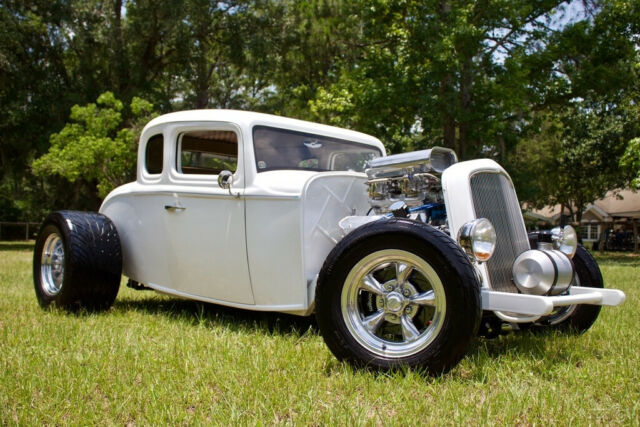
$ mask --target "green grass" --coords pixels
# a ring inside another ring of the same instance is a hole
[[[640,424],[640,257],[609,254],[599,258],[607,286],[625,290],[628,299],[622,307],[603,309],[597,322],[584,336],[544,335],[517,332],[494,340],[478,339],[466,358],[450,374],[434,379],[412,372],[380,374],[354,370],[338,362],[327,349],[311,320],[284,315],[253,313],[169,298],[122,287],[113,308],[106,313],[71,315],[58,310],[41,310],[36,302],[31,277],[32,244],[0,243],[0,287],[5,295],[0,301],[0,424],[225,424],[229,422],[244,424],[292,423],[297,424],[535,424],[539,425]]]

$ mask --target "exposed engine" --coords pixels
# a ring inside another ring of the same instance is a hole
[[[431,149],[389,156],[371,160],[366,171],[369,180],[367,181],[369,200],[372,210],[377,215],[383,215],[398,212],[405,216],[410,215],[425,222],[435,225],[442,225],[446,218],[446,211],[444,205],[441,183],[441,175],[443,171],[457,161],[455,153],[451,150],[439,147],[435,147]]]

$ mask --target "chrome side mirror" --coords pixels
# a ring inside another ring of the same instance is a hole
[[[219,187],[225,189],[229,189],[230,191],[232,181],[233,173],[227,170],[222,170],[218,175],[218,179],[217,179]]]
[[[223,189],[228,189],[230,195],[234,196],[235,197],[239,197],[239,193],[234,195],[231,191],[231,187],[233,179],[233,173],[228,170],[222,170],[218,175],[218,179],[217,179],[219,187]]]

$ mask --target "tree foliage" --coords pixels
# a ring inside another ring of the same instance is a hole
[[[139,98],[150,101],[155,113],[194,108],[235,108],[257,110],[353,128],[378,136],[392,153],[441,145],[456,149],[460,158],[491,157],[501,161],[513,176],[521,198],[533,204],[557,202],[581,204],[609,187],[623,184],[634,161],[626,160],[624,169],[610,166],[620,161],[625,146],[640,135],[633,122],[640,100],[638,87],[640,28],[640,5],[634,0],[529,1],[371,0],[174,0],[167,2],[141,0],[0,0],[0,215],[4,218],[38,218],[48,209],[95,207],[108,188],[131,177],[132,130],[143,116],[133,108]],[[599,174],[566,172],[571,169],[600,170]]]
[[[632,185],[636,188],[640,188],[640,136],[631,140],[628,145],[624,154],[620,161],[622,167],[629,169],[633,177],[632,180]]]
[[[587,204],[605,196],[608,191],[623,188],[629,184],[631,176],[626,169],[618,167],[630,137],[640,132],[640,112],[634,107],[627,108],[593,105],[585,106],[581,102],[567,108],[558,115],[547,114],[541,118],[541,131],[525,144],[519,144],[512,160],[516,170],[514,178],[521,182],[527,181],[531,183],[528,187],[530,194],[524,194],[524,198],[537,207],[560,204],[566,207],[578,222],[581,218],[581,214]]]
[[[51,136],[51,147],[47,153],[33,162],[33,171],[38,176],[59,175],[73,183],[80,178],[86,181],[95,182],[99,197],[103,198],[114,188],[135,178],[136,147],[141,128],[140,124],[149,120],[153,109],[152,104],[134,96],[130,106],[134,121],[127,127],[123,122],[122,113],[124,106],[111,92],[106,92],[98,97],[97,102],[83,106],[75,105],[71,110],[70,118],[72,122],[67,124],[61,131]]]

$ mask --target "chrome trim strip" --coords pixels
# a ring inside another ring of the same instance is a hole
[[[253,199],[257,199],[280,200],[301,200],[301,196],[297,195],[268,195],[250,194],[246,194],[242,195],[241,193],[240,197],[242,198]]]

